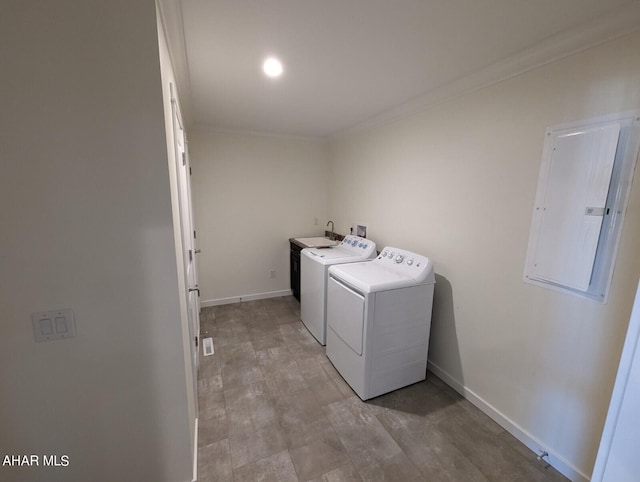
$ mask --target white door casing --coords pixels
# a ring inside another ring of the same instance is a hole
[[[639,283],[623,349],[616,379],[596,461],[592,477],[592,482],[637,482],[640,471],[640,459],[638,455],[638,447],[640,443],[640,433],[638,429],[640,422],[640,283]]]
[[[194,393],[197,393],[197,373],[199,361],[199,332],[200,328],[199,311],[199,290],[197,270],[195,257],[196,253],[195,236],[195,231],[193,227],[193,217],[191,195],[190,175],[191,171],[188,152],[188,146],[178,103],[172,85],[171,92],[172,113],[176,169],[178,189],[180,225],[187,306],[188,321],[191,344],[191,358],[193,374]]]

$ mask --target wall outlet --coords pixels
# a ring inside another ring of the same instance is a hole
[[[274,270],[270,270],[270,278],[272,279],[276,278],[276,271]]]

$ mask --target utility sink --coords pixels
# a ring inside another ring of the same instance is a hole
[[[331,240],[326,237],[309,237],[307,238],[295,238],[296,241],[301,244],[305,247],[314,247],[318,248],[336,246],[341,242]]]

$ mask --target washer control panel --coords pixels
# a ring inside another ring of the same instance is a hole
[[[433,270],[433,263],[429,258],[412,252],[397,248],[389,247],[385,247],[374,261],[374,262],[391,270],[410,277],[419,282],[424,281],[431,275]]]
[[[356,252],[360,255],[367,257],[374,257],[376,247],[375,243],[368,239],[357,236],[351,235],[347,235],[342,241],[339,245],[341,248]]]

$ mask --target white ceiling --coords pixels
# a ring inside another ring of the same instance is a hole
[[[337,132],[398,111],[398,107],[425,104],[438,93],[456,94],[449,86],[456,85],[462,90],[505,77],[640,27],[639,0],[160,0],[172,54],[178,73],[178,86],[189,124],[197,127],[325,138]],[[284,62],[285,72],[279,80],[269,79],[261,73],[261,61],[268,55],[276,55]]]

